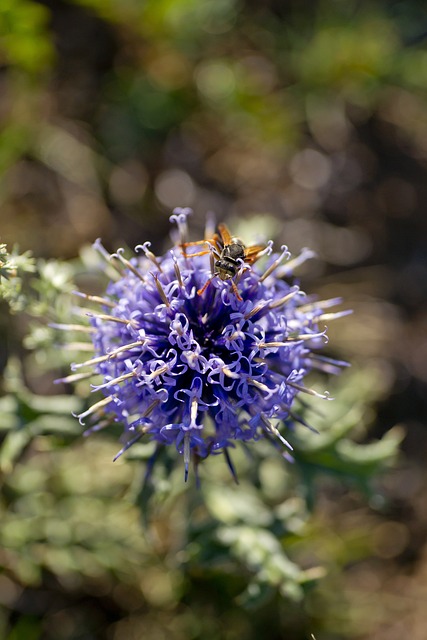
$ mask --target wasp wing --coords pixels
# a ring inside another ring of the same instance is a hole
[[[253,264],[259,257],[259,254],[265,249],[265,245],[252,245],[254,246],[247,247],[245,251],[245,256],[244,261],[249,264]]]
[[[219,223],[218,226],[218,230],[220,234],[222,242],[224,246],[231,244],[232,237],[230,232],[227,226],[223,223]]]

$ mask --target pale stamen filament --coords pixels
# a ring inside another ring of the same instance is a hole
[[[90,407],[87,411],[83,412],[77,416],[75,417],[78,417],[80,423],[83,424],[83,419],[93,414],[106,406],[113,400],[113,396],[111,395],[99,401]]]
[[[142,415],[142,417],[148,417],[153,411],[160,403],[161,402],[157,399],[153,401]]]
[[[111,261],[110,255],[103,246],[99,237],[93,244],[93,247],[112,268],[113,269],[109,269],[109,274],[116,281],[122,277],[122,273],[114,262]]]
[[[111,360],[117,357],[120,353],[128,351],[136,347],[141,346],[147,342],[147,340],[141,340],[121,346],[107,354],[100,356],[95,357],[82,363],[73,364],[72,366],[73,370],[83,367],[88,366],[92,366],[104,362]]]
[[[266,247],[258,253],[257,254],[257,260],[265,255],[269,255],[272,253],[273,247],[273,241],[271,240],[269,240]]]
[[[298,286],[297,285],[294,289],[280,299],[270,302],[269,307],[272,309],[277,308],[285,304],[290,300],[296,296],[298,294],[303,295]]]
[[[81,373],[71,374],[63,378],[55,380],[56,383],[73,383],[86,379],[93,377],[94,373],[92,372],[87,372],[85,373]]]
[[[188,207],[180,210],[174,210],[174,212],[169,218],[171,222],[175,222],[177,224],[179,236],[179,245],[181,246],[187,243],[188,237],[188,229],[187,216],[191,211]]]
[[[159,294],[165,305],[169,308],[170,308],[170,303],[162,286],[158,278],[157,274],[152,274],[153,278],[154,278],[157,290]]]
[[[288,259],[290,255],[289,251],[285,245],[284,244],[281,248],[282,253],[277,258],[264,273],[260,278],[260,282],[264,281],[264,280],[276,270],[283,261],[284,259]]]
[[[309,259],[316,257],[316,253],[308,248],[303,248],[300,255],[280,267],[276,275],[278,278],[286,276],[291,274],[296,268],[300,266],[304,263]]]
[[[191,402],[190,415],[190,424],[195,427],[196,423],[197,416],[198,410],[198,403],[197,398],[193,398]]]
[[[118,384],[133,377],[137,377],[137,373],[134,371],[127,373],[112,379],[109,381],[101,385],[91,385],[94,386],[94,390],[98,390],[102,389],[107,388],[116,384]]]
[[[116,357],[121,353],[124,352],[129,351],[134,348],[136,348],[140,346],[142,346],[149,340],[145,339],[142,339],[144,340],[139,340],[132,343],[129,343],[115,349],[108,354],[107,355],[107,359],[112,359]]]
[[[117,305],[113,302],[112,301],[102,297],[94,295],[90,295],[79,291],[73,291],[72,293],[77,296],[89,301],[113,308]]]
[[[170,251],[173,260],[174,266],[175,275],[176,275],[180,288],[183,289],[184,285],[178,261],[173,251]]]
[[[137,326],[137,322],[131,319],[119,318],[106,314],[102,314],[94,313],[93,311],[89,310],[82,309],[88,317],[94,318],[102,320],[110,321],[126,325],[130,325],[136,328]]]
[[[256,345],[260,348],[268,348],[285,347],[294,342],[305,341],[322,337],[327,338],[324,331],[319,333],[309,334],[303,334],[286,338],[284,341],[260,342]]]
[[[94,327],[82,325],[74,324],[67,324],[49,323],[49,327],[60,330],[69,331],[76,331],[86,333],[93,333],[97,330]]]
[[[293,448],[291,444],[286,440],[275,426],[270,422],[263,412],[261,415],[261,419],[263,423],[269,432],[270,432],[280,440],[285,446],[291,450],[293,450]]]
[[[243,264],[240,268],[235,278],[234,277],[234,282],[236,286],[238,285],[241,279],[242,275],[244,271],[249,269],[251,268],[247,265]]]
[[[148,377],[148,379],[152,380],[159,376],[164,374],[165,373],[169,370],[169,366],[170,365],[166,364],[151,373]]]
[[[240,338],[243,339],[245,338],[245,334],[244,332],[240,330],[236,330],[233,334],[227,336],[226,339],[229,343],[230,342],[234,341]]]
[[[337,319],[344,317],[353,313],[353,311],[351,310],[346,310],[342,311],[333,313],[326,313],[315,316],[312,319],[313,322],[325,321],[329,321]],[[304,324],[308,324],[310,322],[306,320]]]
[[[223,368],[222,366],[222,372],[228,377],[235,379],[239,379],[240,377],[238,374],[230,370],[228,367],[224,366]]]
[[[326,309],[341,303],[343,299],[339,298],[330,298],[332,299],[327,299],[316,302],[308,303],[299,307],[298,306],[298,311],[305,313],[306,312],[314,311],[318,309]]]
[[[247,320],[251,318],[266,307],[266,306],[270,304],[270,301],[260,301],[252,310],[245,314],[244,318]]]
[[[302,392],[316,397],[320,399],[329,400],[333,400],[333,398],[328,394],[330,393],[326,391],[322,394],[318,392],[313,389],[305,387],[304,386],[292,381],[286,380],[286,384]]]
[[[145,435],[149,429],[147,425],[146,427],[142,428],[134,438],[128,442],[126,444],[118,453],[114,456],[113,461],[114,462],[126,451],[134,444],[141,439],[143,435]]]
[[[271,388],[270,388],[266,385],[265,384],[253,379],[248,377],[247,380],[248,383],[254,386],[261,391],[262,391],[269,394],[273,392],[275,390]]]
[[[162,268],[156,256],[150,251],[148,247],[151,246],[151,242],[146,242],[142,245],[137,245],[135,248],[135,252],[137,253],[142,249],[144,252],[146,256],[157,268],[160,272],[163,272]]]
[[[143,282],[145,283],[145,279],[139,271],[132,265],[130,261],[125,258],[122,254],[123,253],[123,249],[118,249],[117,252],[111,255],[111,258],[115,258],[119,259],[122,264],[128,269],[139,279]]]

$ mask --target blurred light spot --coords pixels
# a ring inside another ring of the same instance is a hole
[[[412,93],[399,88],[395,89],[394,88],[389,91],[388,100],[384,102],[381,115],[383,119],[397,125],[405,125],[408,120],[419,119],[421,108],[421,102],[417,96]]]
[[[157,197],[160,202],[167,207],[172,208],[178,205],[183,206],[191,205],[195,197],[195,187],[191,178],[186,172],[176,169],[165,171],[157,178],[154,189]]]
[[[337,100],[333,101],[329,98],[326,100],[322,100],[316,95],[309,94],[306,103],[307,120],[311,131],[314,137],[323,148],[330,151],[342,149],[346,144],[348,140],[350,131],[350,125],[345,113],[345,104],[343,100]]]
[[[287,221],[284,232],[284,241],[289,247],[293,254],[299,251],[304,247],[308,246],[318,254],[319,248],[319,239],[316,235],[316,228],[312,221],[301,218],[298,218],[294,220]]]
[[[102,201],[88,193],[77,192],[70,190],[67,196],[67,210],[73,229],[81,236],[87,238],[94,237],[94,234],[99,233],[100,226],[102,222],[108,215],[108,211]],[[70,231],[68,226],[63,225],[62,228],[64,242]]]
[[[45,535],[48,541],[56,546],[65,546],[70,543],[71,537],[71,530],[69,525],[66,521],[62,521],[55,519],[47,519],[44,527],[45,531]]]
[[[266,188],[266,181],[272,183],[279,179],[279,168],[274,158],[265,153],[260,152],[255,155],[244,153],[234,157],[235,170],[237,180],[249,183],[251,190],[258,185],[262,188]]]
[[[416,347],[414,347],[409,350],[410,356],[410,368],[412,373],[418,378],[426,382],[427,382],[427,334],[423,338],[418,334],[414,336],[416,343]]]
[[[370,253],[372,248],[369,236],[361,230],[350,228],[342,228],[324,224],[321,227],[323,251],[323,256],[328,262],[338,265],[349,265],[357,263],[367,257]]]
[[[115,200],[120,203],[126,205],[132,205],[140,201],[143,197],[147,187],[148,177],[144,166],[136,161],[130,161],[125,164],[120,166],[114,167],[111,173],[109,183],[110,191]]]
[[[115,602],[119,604],[128,611],[138,611],[141,606],[141,596],[140,592],[133,589],[127,584],[120,582],[114,586],[112,596]]]
[[[409,532],[407,528],[403,523],[393,522],[385,522],[374,528],[373,535],[373,545],[375,553],[382,558],[388,559],[393,558],[400,554],[405,548],[409,539]]]
[[[228,219],[228,224],[234,235],[244,240],[245,244],[259,244],[266,243],[268,239],[276,237],[281,227],[280,221],[275,216],[268,213],[255,213],[248,216],[248,211],[256,211],[252,197],[252,202],[236,201],[232,208],[232,214]],[[239,206],[244,204],[247,206]]]
[[[261,56],[251,55],[240,60],[239,65],[239,69],[247,78],[245,89],[248,94],[257,95],[263,95],[270,92],[273,89],[277,82],[277,77],[275,69],[271,62]]]
[[[427,73],[427,52],[421,50],[418,47],[411,51],[410,49],[405,50],[405,55],[403,56],[397,61],[400,68],[401,77],[405,78],[405,85],[412,85],[418,89],[425,90]]]
[[[372,78],[380,78],[389,71],[393,63],[393,56],[398,41],[393,30],[385,20],[366,19],[361,21],[353,21],[351,29],[340,24],[332,25],[323,25],[316,30],[316,34],[304,48],[300,63],[302,76],[307,83],[315,86],[320,83],[328,87],[338,86],[344,88],[359,88]]]
[[[61,127],[45,126],[40,130],[39,151],[40,157],[45,164],[69,180],[73,181],[82,186],[98,191],[98,182],[94,166],[94,161],[93,152],[87,144],[83,143],[76,137]],[[84,137],[84,132],[77,130],[76,134]]]
[[[112,640],[140,640],[143,638],[148,638],[151,640],[169,640],[174,637],[170,632],[162,628],[162,623],[156,618],[144,613],[143,616],[134,614],[124,618],[111,625],[108,630],[108,638]]]
[[[333,193],[340,194],[353,190],[363,180],[363,172],[360,164],[357,158],[352,156],[348,153],[338,153],[333,156],[333,167],[334,181],[331,189]],[[365,164],[363,168],[367,168]]]
[[[393,88],[388,91],[387,100],[383,104],[380,114],[382,120],[386,123],[392,123],[395,128],[387,128],[386,133],[403,151],[407,155],[414,157],[418,160],[420,157],[424,160],[427,154],[427,121],[425,115],[425,107],[424,102],[421,97],[412,92],[402,90]]]
[[[236,180],[236,170],[241,167],[241,163],[246,164],[243,158],[244,154],[240,150],[232,149],[226,145],[221,147],[206,160],[205,165],[207,173],[215,179],[222,181],[225,185],[234,184]]]
[[[22,547],[25,543],[27,538],[28,532],[28,528],[29,520],[27,523],[23,523],[19,521],[13,521],[7,522],[2,524],[2,548],[18,548]]]
[[[173,90],[182,87],[188,80],[190,76],[190,67],[186,58],[179,52],[175,50],[170,50],[159,54],[147,63],[147,72],[153,82],[162,89]]]
[[[299,219],[305,217],[311,217],[317,210],[320,203],[320,198],[318,193],[314,191],[305,189],[294,183],[291,183],[284,191],[281,200],[287,218],[292,218]],[[311,246],[308,242],[303,246]]]
[[[195,81],[199,91],[208,99],[215,102],[222,101],[230,96],[235,89],[235,77],[233,72],[228,63],[224,61],[216,61],[203,63],[198,66],[195,72]]]
[[[427,293],[427,264],[425,264],[425,258],[422,257],[424,251],[426,251],[424,242],[418,250],[420,252],[403,267],[396,272],[395,281],[395,287],[401,297],[405,302],[405,304],[409,304],[414,307],[424,306]]]
[[[156,606],[161,606],[170,605],[174,598],[173,590],[174,586],[173,581],[173,574],[168,574],[154,568],[150,568],[146,572],[143,583],[141,585],[144,595],[149,603]]]
[[[288,485],[289,477],[284,468],[283,465],[276,463],[281,461],[266,460],[261,463],[259,471],[260,478],[264,491],[266,492],[270,499],[277,499],[283,495],[284,488]]]
[[[389,474],[384,477],[384,491],[386,496],[391,494],[387,492],[392,492],[396,499],[401,500],[408,499],[413,503],[417,494],[421,491],[424,484],[424,470],[422,467],[414,465],[410,467],[400,467],[398,473]],[[424,429],[424,425],[420,428]]]
[[[0,603],[5,606],[11,607],[18,598],[22,590],[22,589],[5,575],[0,575]]]
[[[235,22],[236,14],[236,0],[215,0],[212,2],[199,2],[196,6],[198,7],[198,11],[202,14],[201,19],[201,28],[210,34],[215,35],[225,33],[231,29]]]
[[[389,215],[402,218],[410,215],[414,209],[417,203],[417,195],[413,185],[398,177],[390,177],[382,182],[378,188],[376,195],[376,199],[380,207]]]
[[[324,186],[330,178],[331,174],[331,164],[329,159],[324,155],[318,151],[313,149],[305,149],[294,156],[290,165],[290,172],[294,181],[299,185],[307,189],[315,190]]]
[[[43,470],[30,467],[24,468],[19,478],[19,488],[22,493],[30,492],[33,494],[37,491],[42,490],[43,485],[45,481],[46,476]]]
[[[372,592],[378,591],[382,586],[382,582],[380,576],[371,569],[369,565],[362,563],[356,564],[348,568],[348,573],[351,578],[352,587],[360,591],[367,592],[367,591]]]
[[[77,494],[82,494],[88,491],[87,487],[90,486],[90,476],[91,470],[85,467],[80,466],[77,474],[75,468],[71,465],[67,465],[63,470],[63,476],[62,476],[64,488],[68,489],[70,492],[74,492]],[[95,499],[89,503],[89,500],[86,504],[90,513],[92,518],[101,517],[100,515],[101,503]]]
[[[339,343],[361,358],[383,357],[384,353],[395,354],[399,339],[401,329],[396,307],[392,305],[376,299],[360,300],[356,298],[348,302],[348,306],[354,310],[351,321],[334,325],[339,328]]]
[[[75,637],[78,633],[77,629],[79,625],[79,616],[76,616],[72,610],[61,609],[61,610],[52,612],[48,619],[52,629],[56,629],[57,640],[63,640],[67,638]]]

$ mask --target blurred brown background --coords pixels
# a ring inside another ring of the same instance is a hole
[[[67,259],[100,235],[109,249],[150,241],[155,252],[168,248],[169,216],[175,206],[193,207],[193,239],[201,237],[207,211],[213,211],[249,243],[260,237],[274,238],[277,247],[285,242],[293,253],[306,246],[315,250],[319,258],[303,268],[304,288],[321,296],[342,295],[355,313],[330,329],[331,344],[354,365],[377,371],[384,389],[375,406],[376,418],[368,438],[378,437],[398,423],[407,430],[400,467],[385,478],[383,488],[388,506],[379,520],[349,496],[318,506],[327,529],[339,518],[344,530],[373,528],[373,558],[348,569],[335,594],[333,578],[327,595],[343,629],[324,638],[351,637],[380,640],[422,640],[426,637],[427,557],[426,475],[427,431],[427,9],[424,1],[324,1],[152,0],[90,0],[58,1],[2,0],[0,7],[0,199],[0,231],[2,241],[32,250],[36,256]]]

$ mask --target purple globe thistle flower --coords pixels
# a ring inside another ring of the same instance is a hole
[[[190,251],[181,251],[187,240],[187,209],[176,209],[170,220],[178,224],[179,238],[176,248],[162,257],[156,257],[149,251],[149,242],[136,247],[137,256],[126,261],[121,250],[110,256],[97,240],[95,247],[109,262],[117,266],[117,277],[110,282],[103,298],[79,294],[101,306],[101,312],[89,311],[91,337],[95,355],[87,361],[72,365],[73,371],[84,370],[62,379],[70,382],[93,374],[101,377],[101,383],[92,385],[94,391],[102,392],[104,397],[78,416],[81,423],[91,422],[87,432],[96,430],[114,421],[124,425],[124,446],[115,458],[144,436],[156,442],[158,449],[172,445],[183,455],[186,480],[191,459],[196,463],[212,454],[223,453],[234,476],[229,450],[238,441],[246,443],[265,437],[280,447],[285,456],[290,446],[282,434],[284,428],[298,419],[293,410],[295,397],[305,392],[327,400],[328,394],[315,391],[303,385],[306,376],[313,368],[335,373],[341,363],[316,354],[326,342],[325,328],[318,325],[322,321],[342,316],[347,312],[325,313],[325,309],[338,303],[339,299],[308,303],[298,285],[289,283],[283,278],[292,276],[293,268],[313,255],[308,249],[293,261],[285,246],[279,254],[272,254],[271,241],[261,253],[266,256],[266,264],[249,266],[241,259],[234,281],[238,291],[227,281],[214,277],[208,287],[203,287],[212,276],[212,254],[192,257]]]

